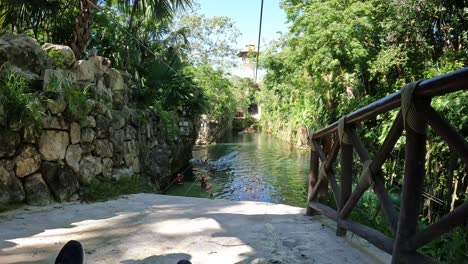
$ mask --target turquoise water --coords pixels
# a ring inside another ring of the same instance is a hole
[[[301,207],[305,207],[307,192],[307,181],[309,166],[309,153],[298,149],[270,135],[259,133],[240,133],[226,137],[225,142],[207,146],[196,146],[193,151],[194,165],[191,171],[184,172],[184,184],[173,184],[166,194],[179,196],[220,198],[232,200],[261,201],[280,203]],[[200,177],[205,176],[208,180],[207,187],[212,186],[209,190],[201,186]],[[216,171],[210,173],[209,165],[216,167]],[[208,165],[197,161],[208,159]]]

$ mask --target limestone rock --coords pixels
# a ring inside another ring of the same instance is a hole
[[[75,69],[74,68],[74,72],[76,75],[76,80],[79,81],[90,81],[88,82],[94,81],[96,69],[95,64],[87,60],[79,60]]]
[[[104,139],[99,139],[101,140],[96,140],[94,152],[96,155],[105,158],[109,158],[113,156],[113,146],[109,141]]]
[[[111,137],[110,136],[110,134],[112,130],[112,120],[107,117],[108,116],[100,115],[100,114],[96,116],[96,126],[97,138],[102,139]]]
[[[136,157],[131,167],[132,171],[136,173],[140,173],[141,171],[140,162],[138,157]]]
[[[104,102],[109,103],[113,102],[112,101],[112,91],[105,86],[104,80],[103,78],[99,78],[97,81],[96,88],[97,97]]]
[[[42,122],[42,127],[45,129],[68,130],[68,125],[63,118],[64,117],[52,116],[48,116],[44,118]]]
[[[99,114],[105,116],[110,119],[112,119],[112,115],[111,110],[110,111],[111,106],[101,101],[97,101],[94,109],[96,114]]]
[[[103,74],[108,72],[111,66],[111,61],[107,58],[100,56],[93,56],[89,58],[89,60],[92,64],[93,63],[98,73],[102,75]]]
[[[129,111],[129,124],[133,126],[134,127],[138,128],[140,125],[141,116],[139,111],[130,108]]]
[[[123,128],[124,124],[125,126],[127,116],[126,115],[125,111],[121,111],[115,110],[117,111],[112,111],[112,126],[114,130],[117,130]]]
[[[71,144],[76,144],[80,142],[81,140],[81,128],[79,124],[75,122],[73,122],[70,126],[70,136]]]
[[[135,141],[127,141],[129,142],[125,142],[124,155],[125,162],[127,166],[131,166],[134,162],[137,157],[137,145]]]
[[[113,161],[113,166],[116,167],[124,167],[126,165],[125,162],[124,153],[122,152],[118,152],[114,151],[114,154],[112,159]]]
[[[20,178],[24,177],[31,174],[35,172],[40,168],[41,162],[41,158],[39,154],[33,146],[27,146],[22,149],[22,150],[19,155],[15,158],[15,168],[16,176]]]
[[[111,139],[113,146],[114,152],[124,152],[125,142],[125,134],[124,130],[120,129],[121,130],[117,130],[113,131]]]
[[[40,132],[41,134],[42,130],[36,129],[23,129],[22,142],[24,144],[32,144],[36,145],[36,143],[38,143],[40,136]]]
[[[49,205],[51,202],[51,195],[46,183],[43,179],[40,173],[35,174],[24,178],[24,187],[26,195],[26,201],[29,205],[42,206]]]
[[[108,158],[103,158],[102,161],[102,175],[105,177],[111,177],[112,175],[113,166],[113,162],[112,159]]]
[[[96,126],[96,121],[94,117],[92,116],[87,116],[85,120],[82,123],[82,127],[84,127],[95,128]]]
[[[96,135],[93,129],[89,128],[85,128],[82,130],[81,137],[81,142],[84,143],[92,143],[94,140]]]
[[[14,175],[14,162],[10,160],[0,160],[0,206],[4,205],[8,205],[14,203],[20,203],[25,199],[25,195],[23,187],[20,180]]]
[[[0,37],[0,65],[8,61],[18,67],[27,70],[36,74],[40,75],[42,70],[51,64],[49,59],[46,53],[35,39],[26,35],[21,34],[17,35],[11,34],[5,34]]]
[[[8,130],[0,130],[0,158],[5,157],[12,157],[15,153],[18,146],[20,142],[20,137],[19,133],[14,131]]]
[[[113,178],[117,180],[121,179],[123,177],[132,177],[134,174],[135,173],[131,170],[127,168],[121,168],[123,169],[118,169],[113,171],[112,175],[112,179]]]
[[[79,187],[78,178],[76,174],[70,167],[66,166],[62,166],[57,163],[51,162],[44,162],[41,168],[42,175],[49,188],[55,199],[59,202],[70,201],[74,195],[78,192]]]
[[[80,182],[84,184],[89,184],[91,181],[93,179],[102,172],[102,167],[101,158],[96,157],[89,155],[84,157],[83,157],[79,164],[80,168]]]
[[[120,91],[124,90],[124,82],[122,74],[117,70],[113,68],[109,70],[105,76],[106,84],[107,88],[108,87],[113,91]]]
[[[49,43],[45,43],[42,47],[47,53],[49,57],[52,61],[54,65],[61,68],[63,67],[68,68],[72,66],[73,66],[76,61],[74,53],[70,47],[62,45],[58,45]]]
[[[113,108],[118,109],[123,109],[128,103],[128,97],[127,90],[125,89],[123,90],[113,91],[112,97],[113,99]]]
[[[31,72],[25,69],[20,68],[14,65],[9,62],[8,62],[2,67],[5,69],[7,69],[13,72],[18,76],[20,76],[26,80],[26,81],[32,85],[39,84],[35,82],[42,80],[40,76],[38,74],[34,73]],[[40,88],[40,84],[38,87]]]
[[[82,149],[83,153],[83,154],[87,154],[92,152],[95,148],[95,145],[92,143],[81,143],[80,145]]]
[[[58,98],[57,100],[53,100],[51,99],[47,101],[47,107],[51,114],[56,115],[65,111],[66,107],[66,103],[64,99],[62,98]]]
[[[6,127],[7,123],[6,125],[6,114],[3,104],[0,104],[0,127]],[[0,103],[2,100],[2,95],[0,95]]]
[[[41,136],[39,143],[39,151],[42,156],[44,160],[51,161],[60,160],[64,159],[67,147],[69,143],[69,136],[67,132],[62,131],[48,130],[44,130]]]
[[[134,140],[136,139],[136,135],[137,133],[135,128],[134,128],[130,125],[128,125],[125,129],[125,140]]]
[[[144,168],[145,173],[149,174],[156,178],[163,178],[171,176],[171,170],[170,165],[172,161],[171,158],[171,152],[167,148],[163,148],[158,146],[151,149],[144,155],[142,160]]]
[[[66,78],[66,76],[63,70],[59,69],[45,69],[44,72],[43,90],[45,91],[58,93],[62,91],[63,89],[63,83]]]
[[[69,145],[67,149],[66,156],[66,161],[68,165],[72,168],[74,172],[78,172],[79,170],[79,163],[81,159],[81,156],[83,152],[80,146],[81,145]]]

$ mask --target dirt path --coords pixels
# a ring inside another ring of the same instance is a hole
[[[192,198],[146,194],[137,194],[111,201],[91,204],[72,203],[45,207],[28,207],[0,214],[0,263],[53,263],[56,255],[63,244],[72,239],[81,241],[85,247],[87,263],[161,263],[176,264],[179,259],[190,259],[194,264],[265,263],[281,263],[285,264],[302,263],[390,263],[390,256],[381,252],[355,236],[346,238],[336,238],[334,229],[330,228],[331,223],[320,216],[312,217],[304,216],[304,209],[284,205],[256,202],[241,202]]]

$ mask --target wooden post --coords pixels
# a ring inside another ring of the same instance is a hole
[[[348,143],[342,142],[341,149],[341,182],[340,186],[339,207],[338,212],[341,211],[347,202],[351,194],[352,190],[352,178],[353,156],[353,145]],[[338,225],[336,233],[337,236],[346,236],[346,229],[339,226],[341,218],[339,216],[338,221]]]
[[[405,127],[406,133],[405,160],[404,169],[404,178],[401,202],[401,207],[398,224],[396,236],[393,249],[392,260],[392,264],[402,263],[404,255],[411,255],[417,252],[405,252],[404,247],[404,243],[416,233],[416,229],[421,209],[423,185],[425,174],[426,137],[426,123],[419,115],[415,116],[421,121],[424,133],[419,133],[412,129],[407,123]]]
[[[313,215],[317,214],[318,212],[309,206],[309,205],[311,201],[316,199],[312,199],[311,195],[314,188],[318,188],[320,187],[315,185],[318,183],[318,180],[319,156],[318,153],[314,148],[314,146],[311,142],[310,164],[309,182],[308,187],[308,195],[306,215],[310,216]]]

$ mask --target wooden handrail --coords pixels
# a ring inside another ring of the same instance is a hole
[[[415,90],[415,95],[429,97],[439,96],[458,91],[468,89],[468,68],[464,68],[457,71],[422,81]],[[377,101],[359,109],[347,115],[346,114],[345,123],[349,125],[368,120],[377,116],[378,115],[394,109],[401,105],[401,91],[397,91]],[[337,131],[338,120],[330,125],[314,133],[312,138],[317,139],[334,132]]]
[[[419,218],[425,174],[427,125],[431,126],[436,133],[455,151],[468,167],[468,143],[462,135],[434,109],[430,105],[431,98],[462,90],[468,90],[468,68],[420,82],[413,92],[414,96],[410,98],[412,106],[416,109],[416,113],[412,113],[412,121],[404,120],[400,110],[381,147],[372,157],[356,132],[357,123],[368,120],[388,111],[400,107],[402,103],[402,95],[401,90],[347,115],[345,119],[344,128],[338,132],[338,121],[314,133],[311,139],[311,153],[307,215],[321,213],[337,222],[337,236],[344,236],[348,230],[360,236],[385,252],[392,254],[392,263],[408,262],[415,263],[432,263],[431,259],[418,252],[417,249],[457,226],[464,225],[468,220],[468,201],[460,206],[437,222],[426,229],[418,232],[416,228]],[[388,158],[396,143],[403,134],[405,129],[405,154],[404,175],[400,213],[393,205],[384,183],[384,172],[381,167]],[[376,230],[348,219],[363,193],[370,188],[373,190],[379,200],[393,237],[388,237]],[[353,152],[364,165],[356,187],[352,191],[353,163]],[[321,203],[325,201],[329,185],[336,202],[336,210]],[[333,168],[339,152],[341,152],[341,172],[339,185]],[[332,147],[325,152],[321,142],[334,141]],[[351,142],[340,141],[344,132]],[[411,125],[415,123],[420,125],[413,129]],[[325,141],[321,139],[329,135]]]

